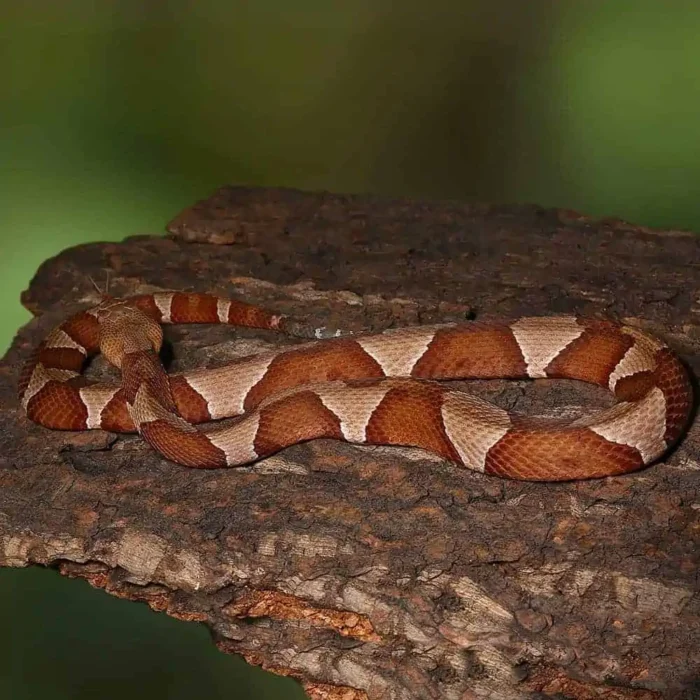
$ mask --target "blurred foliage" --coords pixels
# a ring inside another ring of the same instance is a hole
[[[0,618],[4,632],[0,648],[0,697],[4,700],[80,700],[84,699],[119,700],[126,698],[157,700],[179,700],[208,699],[303,700],[306,696],[298,685],[289,679],[273,676],[246,664],[242,659],[228,656],[215,650],[205,626],[175,620],[162,613],[154,613],[146,605],[117,599],[92,588],[84,581],[63,578],[53,571],[35,567],[22,571],[6,569],[0,577]]]
[[[8,345],[16,328],[29,317],[16,300],[41,260],[81,241],[116,240],[135,232],[158,232],[176,211],[227,182],[430,197],[537,203],[578,209],[592,215],[614,215],[651,226],[700,229],[696,187],[700,179],[700,80],[700,4],[651,0],[488,1],[484,0],[364,1],[151,2],[6,2],[0,10],[2,101],[0,113],[0,295],[0,344]],[[154,642],[150,648],[124,642],[153,632],[156,616],[138,613],[122,629],[102,632],[132,605],[89,594],[75,582],[68,588],[44,571],[2,572],[6,622],[24,655],[0,671],[9,697],[93,697],[97,686],[77,677],[71,688],[26,680],[30,661],[37,678],[59,673],[71,654],[80,659],[85,648],[63,633],[73,625],[65,616],[65,594],[80,596],[73,609],[83,636],[117,652],[102,669],[104,686],[117,686],[141,663],[128,692],[136,697],[180,698],[158,672],[148,689],[142,678],[144,656],[157,668],[182,666],[174,646]],[[47,596],[40,620],[11,601],[20,595]],[[234,695],[211,684],[206,697],[253,697],[250,687]],[[193,678],[215,672],[198,658]],[[209,648],[209,658],[226,659]]]

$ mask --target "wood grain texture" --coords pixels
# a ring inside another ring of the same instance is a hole
[[[95,300],[86,275],[99,279],[110,269],[113,293],[123,295],[178,288],[231,295],[322,324],[374,330],[422,323],[547,313],[608,314],[637,322],[663,337],[697,374],[700,369],[700,263],[696,239],[686,234],[647,231],[619,222],[594,222],[572,213],[521,207],[429,203],[229,187],[174,220],[171,239],[140,237],[117,244],[93,244],[68,251],[42,265],[23,302],[41,316],[22,330],[0,366],[0,513],[0,554],[3,565],[54,564],[67,574],[179,617],[205,621],[220,647],[270,669],[299,678],[312,697],[421,698],[692,698],[699,680],[700,611],[697,592],[700,485],[700,437],[696,425],[666,462],[627,476],[574,484],[524,484],[464,471],[409,449],[362,449],[328,440],[293,447],[249,469],[205,472],[176,467],[156,458],[138,438],[101,433],[50,433],[24,419],[15,400],[17,369],[33,347],[68,312]],[[468,389],[506,409],[545,415],[609,405],[602,391],[567,381],[509,382],[483,379]],[[235,357],[278,347],[282,340],[264,331],[242,331],[234,342],[227,328],[201,327],[168,331],[176,349],[170,371],[221,364]],[[98,361],[90,376],[113,377]]]

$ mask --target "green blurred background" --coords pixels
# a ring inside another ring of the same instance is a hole
[[[700,4],[692,2],[566,0],[554,1],[434,0],[430,2],[271,0],[252,2],[46,2],[4,3],[0,13],[1,91],[0,132],[0,346],[8,346],[16,329],[30,317],[17,301],[40,262],[64,248],[84,241],[117,240],[128,234],[162,231],[164,223],[182,208],[225,182],[429,197],[536,203],[577,209],[592,215],[615,215],[648,226],[699,229],[700,135]],[[141,605],[117,600],[78,581],[63,580],[53,570],[0,570],[0,700],[35,698],[261,699],[306,697],[292,681],[273,677],[216,651],[203,627],[174,621]]]

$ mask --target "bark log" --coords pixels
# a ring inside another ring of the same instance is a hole
[[[571,312],[620,317],[664,336],[696,374],[700,364],[700,255],[697,237],[681,231],[651,231],[616,220],[594,221],[574,212],[533,207],[423,202],[228,186],[179,215],[168,225],[169,237],[137,236],[118,244],[95,243],[70,249],[42,265],[22,301],[38,317],[22,329],[0,367],[0,563],[6,566],[51,565],[122,597],[143,601],[176,617],[206,622],[220,648],[275,672],[298,677],[312,698],[401,699],[667,698],[700,696],[700,611],[697,574],[700,531],[700,432],[696,424],[666,461],[629,476],[560,485],[510,482],[458,469],[420,451],[316,441],[294,447],[247,468],[201,471],[176,466],[156,456],[138,437],[49,431],[28,422],[17,405],[15,389],[19,367],[42,337],[66,315],[97,300],[90,278],[109,281],[114,296],[166,289],[209,291],[243,298],[316,323],[360,330],[447,320]],[[231,358],[294,341],[267,333],[215,327],[174,327],[166,332],[172,346],[170,369],[223,364]],[[471,381],[468,389],[507,408],[544,413],[604,405],[610,398],[587,386],[542,380],[537,382]],[[112,375],[99,358],[88,370],[94,376]]]

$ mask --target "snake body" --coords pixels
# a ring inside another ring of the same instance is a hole
[[[460,465],[489,474],[516,479],[550,481],[597,477],[631,472],[659,458],[679,438],[689,418],[692,396],[688,375],[677,357],[663,342],[635,328],[610,321],[572,317],[525,317],[506,322],[473,322],[401,328],[380,333],[321,340],[244,358],[223,367],[168,376],[159,362],[163,323],[222,323],[285,331],[293,328],[289,319],[251,305],[206,294],[171,292],[108,300],[63,322],[49,334],[26,365],[19,381],[19,398],[30,420],[50,428],[71,430],[102,429],[118,432],[138,431],[149,444],[169,460],[191,467],[220,467],[247,464],[296,443],[322,437],[362,444],[408,445],[423,448]],[[570,378],[592,383],[610,389],[618,400],[612,407],[576,420],[547,420],[514,414],[434,380],[501,378]],[[99,351],[123,373],[121,385],[89,384],[80,374],[85,359]],[[194,424],[238,415],[232,425],[196,429]]]

